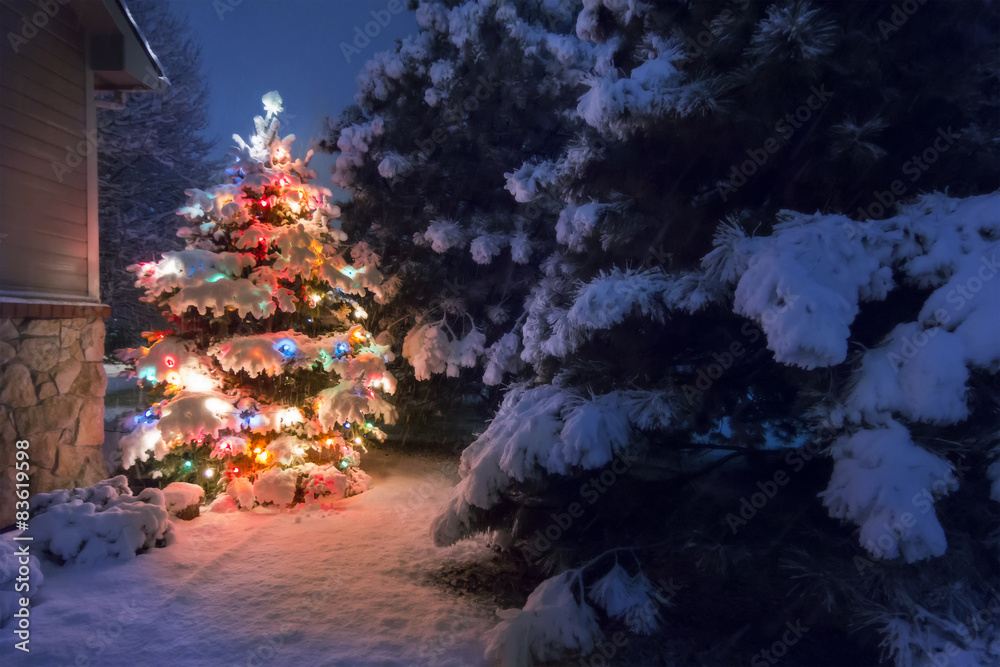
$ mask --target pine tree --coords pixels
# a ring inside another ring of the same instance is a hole
[[[281,97],[275,91],[263,97],[267,116],[255,118],[256,132],[248,144],[238,137],[229,182],[206,190],[188,190],[188,203],[178,211],[190,224],[177,232],[187,247],[162,254],[162,260],[130,266],[148,301],[163,309],[172,329],[147,334],[150,346],[126,351],[123,356],[154,402],[135,421],[135,429],[121,440],[123,466],[163,480],[199,482],[212,494],[222,486],[231,500],[246,509],[256,502],[284,506],[294,501],[320,502],[364,491],[370,479],[357,467],[366,441],[384,436],[375,419],[393,420],[394,410],[382,397],[395,391],[395,380],[384,368],[391,354],[362,324],[367,315],[355,297],[381,293],[381,276],[371,256],[357,258],[352,266],[342,257],[346,236],[339,227],[339,209],[329,203],[330,190],[308,183],[315,177],[306,160],[292,158],[293,135],[279,137]]]
[[[552,109],[567,106],[579,93],[580,85],[545,75],[563,58],[576,58],[563,41],[548,39],[537,23],[567,35],[573,28],[568,4],[519,1],[504,7],[455,3],[456,24],[449,26],[449,13],[442,4],[423,4],[416,10],[420,32],[366,63],[360,75],[356,104],[332,122],[325,148],[338,153],[333,182],[351,193],[351,200],[343,204],[345,229],[352,231],[360,252],[375,252],[381,259],[393,299],[371,306],[372,321],[391,331],[402,360],[395,368],[402,384],[401,422],[420,425],[409,430],[408,437],[455,437],[459,431],[480,427],[499,392],[487,389],[523,367],[515,350],[520,306],[537,274],[539,260],[550,252],[556,239],[545,218],[558,211],[558,201],[539,200],[522,207],[503,188],[506,170],[532,157],[553,159],[569,135]]]
[[[988,588],[996,586],[995,549],[989,548],[1000,464],[984,473],[996,453],[999,350],[994,335],[1000,295],[990,277],[1000,231],[997,194],[997,9],[980,3],[897,4],[821,2],[634,3],[586,0],[575,17],[576,37],[552,33],[537,19],[526,29],[509,8],[485,1],[420,7],[442,30],[469,41],[467,17],[489,12],[512,30],[543,32],[573,55],[545,73],[538,89],[571,83],[588,71],[579,100],[550,110],[567,135],[561,144],[506,167],[508,188],[518,203],[559,202],[544,220],[558,245],[542,259],[510,351],[529,366],[531,379],[511,386],[494,421],[462,457],[462,481],[433,526],[438,545],[486,531],[554,575],[534,592],[522,613],[509,614],[490,638],[490,658],[515,663],[593,650],[601,633],[595,619],[613,620],[642,635],[664,623],[658,589],[641,573],[641,562],[678,561],[705,579],[691,591],[720,591],[718,570],[745,569],[731,590],[751,590],[729,632],[748,623],[766,638],[768,619],[795,609],[841,634],[859,622],[884,633],[883,645],[901,666],[941,658],[948,650],[987,665],[999,635],[996,624],[967,621],[989,603]],[[756,641],[752,632],[723,656],[704,652],[702,662],[750,661]],[[878,650],[869,630],[858,648],[869,662]],[[698,616],[681,612],[669,621],[696,630]],[[797,607],[802,590],[814,606]],[[964,506],[982,520],[966,520]]]

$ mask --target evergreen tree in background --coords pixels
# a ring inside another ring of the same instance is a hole
[[[174,212],[178,193],[188,188],[204,186],[223,163],[214,164],[210,157],[214,145],[200,134],[207,128],[207,89],[202,77],[200,47],[191,36],[185,20],[172,13],[168,3],[146,1],[129,3],[129,10],[148,38],[170,84],[157,94],[131,94],[124,99],[124,107],[111,95],[104,94],[98,108],[98,159],[101,289],[102,301],[111,305],[111,317],[107,323],[106,350],[140,344],[142,331],[164,326],[156,311],[139,300],[140,293],[124,268],[136,262],[153,260],[158,251],[183,247],[175,235]],[[145,73],[155,80],[156,72]]]
[[[483,231],[515,235],[529,205],[539,209],[527,238],[534,251],[520,275],[531,287],[522,312],[511,310],[485,359],[491,382],[509,370],[531,379],[511,385],[494,420],[462,457],[462,480],[432,529],[440,546],[484,531],[550,576],[490,636],[488,658],[508,664],[554,659],[602,646],[601,625],[670,638],[657,646],[632,642],[632,661],[751,663],[797,618],[811,629],[787,659],[818,664],[872,662],[880,646],[899,664],[994,664],[1000,655],[1000,618],[976,616],[997,589],[995,528],[1000,498],[998,342],[1000,227],[998,101],[998,9],[990,3],[719,2],[715,3],[509,2],[419,3],[420,35],[369,64],[361,79],[361,112],[334,127],[340,156],[334,182],[355,189],[350,211],[357,224],[378,223],[379,247],[395,266],[419,260],[399,281],[416,291],[404,302],[436,307],[444,279],[465,285],[465,303],[510,307],[500,293],[472,287],[505,285],[505,260],[473,267],[463,252],[429,264],[418,244],[437,250],[486,248]],[[446,131],[423,160],[409,146],[434,132],[434,111],[453,79],[434,47],[451,43],[483,70],[506,70],[528,94],[512,123],[509,95]],[[403,354],[423,377],[461,357],[465,335],[453,331],[404,339]],[[526,59],[509,65],[499,44],[520,44]],[[442,326],[424,318],[411,336]],[[666,591],[671,576],[683,579],[683,592]],[[474,150],[489,145],[510,147],[501,153]]]
[[[188,189],[188,204],[178,211],[191,224],[177,231],[186,248],[164,253],[161,260],[130,266],[147,301],[163,309],[172,329],[149,333],[150,346],[125,351],[122,356],[154,401],[135,421],[134,430],[120,440],[123,466],[144,478],[201,483],[211,495],[224,488],[223,502],[247,509],[258,503],[283,507],[293,502],[325,502],[366,490],[370,478],[357,467],[366,441],[384,436],[375,418],[391,421],[395,412],[382,396],[395,390],[395,380],[384,368],[391,355],[360,323],[368,316],[351,295],[380,294],[381,276],[371,255],[349,264],[341,255],[346,237],[339,227],[339,210],[327,201],[331,191],[308,183],[315,175],[303,160],[291,157],[292,136],[278,136],[281,98],[274,91],[263,98],[267,116],[255,118],[256,133],[248,144],[239,138],[230,183],[204,190]]]
[[[555,236],[545,218],[558,213],[559,201],[541,199],[522,207],[503,189],[506,171],[531,157],[554,158],[571,134],[553,109],[565,107],[580,93],[580,82],[546,74],[563,70],[557,59],[573,56],[559,43],[545,43],[537,32],[513,32],[496,10],[458,4],[463,31],[450,30],[448,13],[442,5],[422,5],[416,12],[421,31],[366,63],[360,77],[356,103],[332,123],[325,149],[339,152],[333,182],[351,193],[351,200],[343,204],[345,229],[360,241],[356,252],[379,254],[391,299],[370,308],[373,324],[389,330],[403,359],[396,367],[401,383],[401,423],[410,438],[451,437],[480,427],[496,403],[497,393],[487,389],[523,366],[516,357],[521,305],[538,273],[538,262],[554,248]],[[572,15],[557,3],[513,2],[527,20],[544,23],[565,34],[572,30]]]

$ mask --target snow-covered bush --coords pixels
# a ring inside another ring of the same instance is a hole
[[[358,468],[328,464],[317,464],[309,462],[285,468],[273,468],[262,473],[254,482],[244,477],[233,477],[228,484],[225,496],[220,496],[211,506],[211,511],[226,512],[235,509],[250,509],[259,504],[281,508],[289,507],[295,502],[302,502],[309,506],[328,507],[340,499],[363,493],[371,486],[371,477]]]
[[[148,488],[133,496],[123,475],[105,480],[89,487],[35,494],[31,502],[32,519],[28,533],[35,548],[52,556],[61,563],[79,565],[97,564],[109,560],[130,560],[143,551],[163,545],[170,528],[164,495],[159,489]]]
[[[162,489],[167,510],[176,515],[193,506],[196,507],[201,503],[205,496],[204,489],[199,485],[182,482],[173,482]]]

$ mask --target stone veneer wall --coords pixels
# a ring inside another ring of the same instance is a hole
[[[106,477],[101,448],[104,438],[104,395],[108,381],[102,364],[105,330],[103,319],[94,316],[58,319],[22,318],[0,318],[0,474],[0,528],[14,522],[15,440],[25,439],[30,442],[30,491],[34,493],[91,484]]]

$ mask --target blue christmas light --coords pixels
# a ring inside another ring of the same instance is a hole
[[[342,342],[335,345],[334,351],[337,356],[341,356],[347,354],[350,350],[350,346],[347,342]]]
[[[282,354],[286,359],[294,356],[297,349],[295,342],[290,339],[286,338],[278,341],[274,344],[274,348]]]

